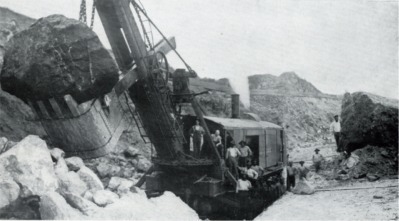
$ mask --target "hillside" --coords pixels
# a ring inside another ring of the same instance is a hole
[[[288,139],[288,147],[292,150],[301,147],[308,147],[317,144],[332,144],[333,141],[329,131],[329,125],[332,119],[335,114],[340,114],[342,98],[339,96],[324,94],[309,82],[301,78],[295,72],[287,72],[277,76],[268,74],[248,76],[251,95],[251,111],[259,115],[261,119],[275,123],[284,126]]]

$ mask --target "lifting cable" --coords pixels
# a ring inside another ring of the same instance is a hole
[[[136,8],[141,12],[154,27],[162,37],[168,44],[175,53],[184,64],[189,71],[192,71],[191,67],[188,64],[173,46],[166,37],[161,31],[154,23],[149,17],[145,11],[133,0],[131,0],[131,2],[134,6]]]

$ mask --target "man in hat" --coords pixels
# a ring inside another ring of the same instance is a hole
[[[317,147],[315,150],[315,153],[312,158],[314,166],[316,171],[314,172],[318,173],[318,172],[321,168],[321,164],[324,159],[324,157],[320,154],[319,153],[320,150]]]
[[[330,125],[330,130],[334,135],[335,140],[336,142],[337,148],[337,152],[341,152],[341,150],[339,144],[341,132],[341,126],[339,120],[339,116],[337,115],[334,116],[334,120]]]
[[[252,155],[253,154],[252,151],[249,146],[247,146],[245,141],[241,141],[239,142],[240,146],[239,148],[241,155],[239,159],[239,166],[242,167],[246,167],[248,161],[250,161],[250,158]]]

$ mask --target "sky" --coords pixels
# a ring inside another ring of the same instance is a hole
[[[179,52],[200,77],[221,78],[229,78],[234,87],[244,99],[248,96],[246,76],[257,74],[269,74],[278,75],[287,71],[292,71],[313,84],[324,93],[335,94],[342,94],[346,92],[365,91],[392,98],[398,98],[398,0],[298,0],[294,1],[248,0],[141,0],[149,15],[166,36],[175,36]],[[80,0],[0,0],[0,6],[7,7],[17,12],[36,18],[43,17],[52,14],[63,14],[68,17],[78,19]],[[104,44],[109,46],[98,16],[96,16],[94,29]],[[170,64],[176,68],[185,66],[175,56],[168,55]]]

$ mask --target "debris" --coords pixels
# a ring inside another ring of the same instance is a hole
[[[71,207],[61,195],[55,192],[50,192],[43,194],[40,198],[40,205],[39,212],[40,210],[41,219],[48,220],[56,220],[77,219],[82,219],[83,214],[82,214],[77,210]]]
[[[96,175],[93,171],[86,167],[83,167],[77,172],[79,176],[86,184],[89,189],[89,190],[93,191],[102,190],[104,189],[104,187],[101,181]]]
[[[376,199],[382,199],[383,197],[384,196],[374,195],[373,198]]]
[[[88,27],[83,23],[76,20],[67,18],[61,15],[50,15],[37,21],[27,29],[15,34],[6,46],[3,68],[0,76],[2,89],[22,99],[43,100],[53,97],[61,97],[67,94],[71,94],[79,103],[92,99],[107,93],[111,90],[118,80],[118,69],[116,63],[107,50],[101,43],[97,35]]]
[[[66,163],[64,159],[63,158],[59,158],[55,166],[54,167],[55,172],[58,176],[62,176],[64,174],[68,172],[68,168]]]
[[[81,197],[81,196],[70,193],[65,193],[67,194],[64,194],[65,199],[69,205],[70,205],[74,208],[77,209],[85,215],[89,216],[93,216],[98,210],[99,209],[96,204],[86,199]]]
[[[61,159],[65,157],[65,152],[62,150],[58,148],[52,148],[51,150],[50,148],[50,153],[53,158],[57,160]]]
[[[71,171],[58,177],[60,178],[59,179],[60,187],[59,192],[63,195],[69,193],[75,194],[81,196],[88,190],[88,188],[85,182],[81,180],[79,175],[75,172]]]
[[[65,159],[67,165],[69,169],[69,170],[77,172],[79,169],[85,166],[83,160],[81,158],[74,156],[75,157],[70,157]]]
[[[140,171],[144,172],[148,170],[151,167],[152,163],[146,158],[142,157],[140,158],[139,159],[139,160],[137,164],[137,170]]]
[[[12,148],[6,152],[0,155],[0,174],[5,177],[9,177],[19,184],[21,188],[21,196],[26,197],[32,195],[40,195],[49,191],[55,191],[58,186],[58,182],[54,171],[53,164],[49,151],[45,142],[37,136],[31,135],[25,138]]]
[[[119,199],[118,195],[110,191],[106,190],[99,190],[94,193],[93,198],[94,203],[95,203],[99,206],[104,207],[109,204],[111,204],[118,200]]]
[[[124,153],[125,157],[131,157],[133,158],[138,156],[139,154],[139,150],[137,148],[130,146],[128,148],[124,150]]]
[[[18,198],[20,191],[20,189],[18,185],[15,181],[11,180],[2,179],[0,174],[0,209],[4,208],[5,207],[13,202]]]
[[[368,180],[368,181],[373,182],[380,179],[380,177],[376,175],[371,174],[367,174],[366,176]]]

